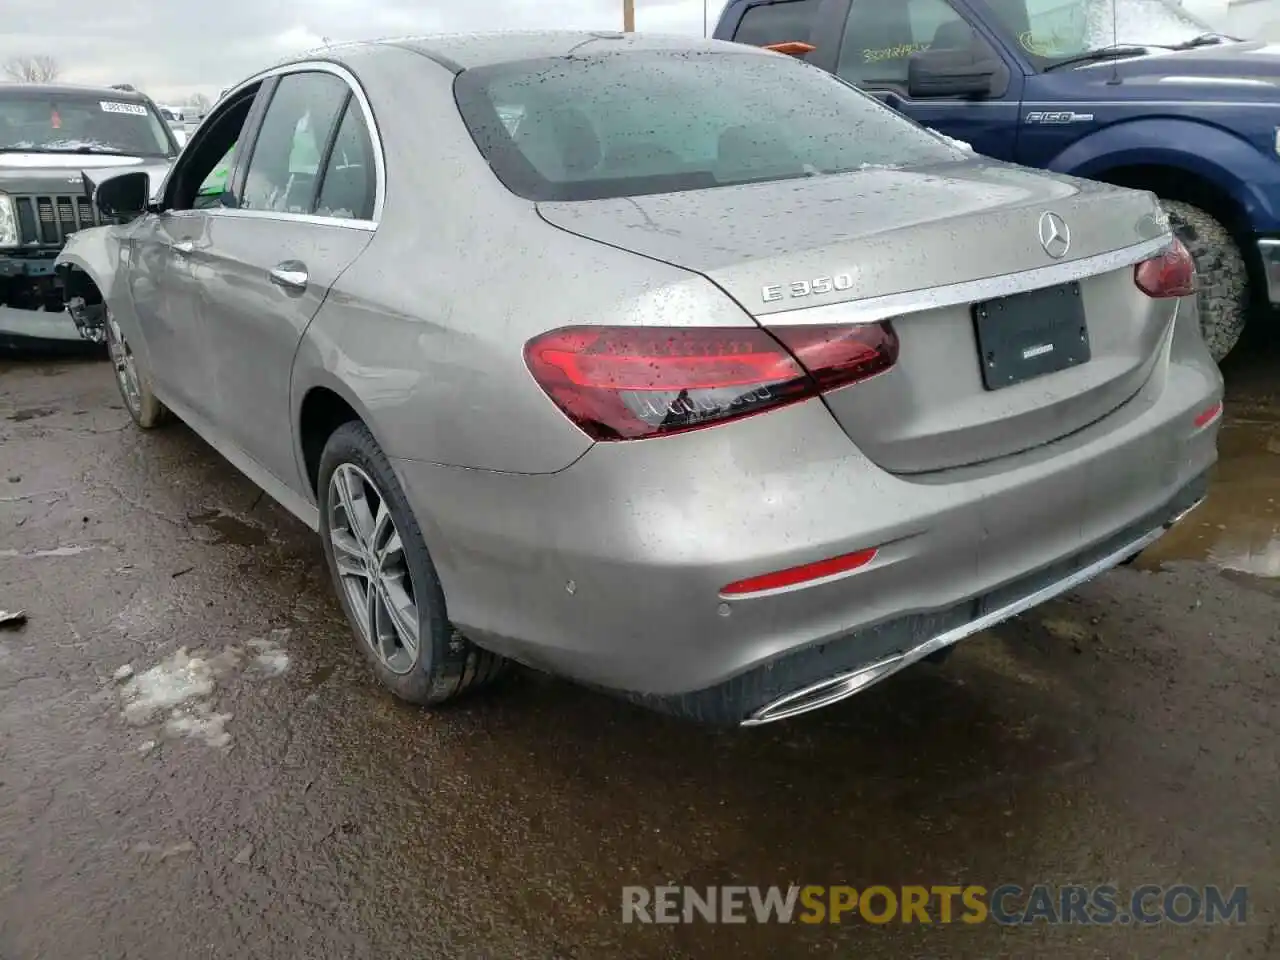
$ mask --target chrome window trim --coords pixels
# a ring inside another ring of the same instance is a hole
[[[208,208],[165,211],[161,216],[171,216],[181,218],[191,218],[199,216],[213,216],[219,218],[252,219],[311,224],[372,232],[378,227],[378,221],[324,216],[311,214],[301,214],[263,210],[249,210],[226,207],[208,207]]]
[[[807,307],[775,313],[757,313],[758,318],[767,325],[840,324],[866,325],[922,312],[980,302],[1080,280],[1130,266],[1164,253],[1173,243],[1172,233],[1116,250],[1071,261],[998,276],[826,305]]]
[[[386,188],[386,168],[383,144],[369,99],[354,74],[346,68],[330,61],[304,60],[274,66],[243,81],[231,89],[219,101],[224,102],[251,86],[261,83],[268,79],[295,73],[320,72],[332,74],[345,82],[359,104],[372,147],[375,169],[375,194],[373,214],[371,220],[356,220],[304,214],[291,214],[272,211],[216,209],[218,216],[230,213],[240,216],[253,214],[265,218],[315,223],[336,224],[357,229],[374,229],[380,221],[384,208]],[[209,213],[214,211],[206,209],[194,212]]]

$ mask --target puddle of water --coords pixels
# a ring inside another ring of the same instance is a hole
[[[1137,560],[1136,567],[1149,571],[1163,570],[1169,562],[1188,560],[1209,562],[1222,570],[1262,579],[1280,578],[1280,424],[1254,420],[1246,422],[1226,422],[1219,439],[1220,461],[1206,502]]]
[[[0,550],[0,558],[20,558],[24,559],[68,557],[75,556],[96,549],[92,546],[76,545],[70,545],[42,550],[24,551],[12,550],[13,549]]]
[[[195,524],[207,527],[217,535],[216,543],[231,543],[236,545],[250,547],[265,544],[268,539],[267,531],[222,510],[214,510],[190,516],[189,520]]]

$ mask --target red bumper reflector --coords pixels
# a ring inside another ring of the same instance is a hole
[[[720,592],[722,596],[738,596],[769,591],[822,579],[851,571],[867,565],[877,556],[877,548],[869,549],[734,582],[722,588]]]
[[[1194,421],[1195,428],[1202,428],[1208,426],[1222,414],[1223,410],[1223,403],[1219,401],[1199,414]]]

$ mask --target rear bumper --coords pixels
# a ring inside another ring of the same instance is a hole
[[[1280,305],[1280,239],[1258,239],[1257,246],[1265,278],[1267,299],[1272,305]]]
[[[743,715],[742,726],[755,726],[790,718],[843,700],[921,660],[941,652],[967,638],[1029,610],[1112,569],[1157,541],[1163,534],[1195,509],[1208,493],[1209,479],[1206,474],[1187,485],[1163,508],[1087,550],[983,596],[971,598],[947,610],[907,616],[845,638],[831,649],[806,649],[770,665],[768,671],[757,670],[733,679],[717,689],[698,692],[695,697],[710,706],[733,702],[735,714]],[[690,697],[671,705],[687,713]],[[832,665],[845,659],[853,665],[832,672]]]
[[[721,427],[655,441],[597,445],[575,464],[555,475],[496,474],[401,460],[395,466],[433,551],[454,622],[477,642],[517,659],[695,717],[740,722],[781,696],[838,674],[856,672],[890,658],[945,647],[935,639],[1060,582],[1068,590],[1081,570],[1106,569],[1197,499],[1215,459],[1219,419],[1196,425],[1197,416],[1221,397],[1221,377],[1198,336],[1194,311],[1187,311],[1171,333],[1155,372],[1137,396],[1099,423],[1046,446],[986,464],[928,476],[901,477],[885,473],[857,451],[820,401],[812,401]],[[742,579],[870,548],[879,547],[875,561],[846,575],[745,598],[723,598],[720,587]]]

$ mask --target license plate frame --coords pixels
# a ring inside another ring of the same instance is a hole
[[[987,391],[999,390],[1086,363],[1091,359],[1090,341],[1080,284],[1071,282],[974,304],[971,308],[983,385]]]

